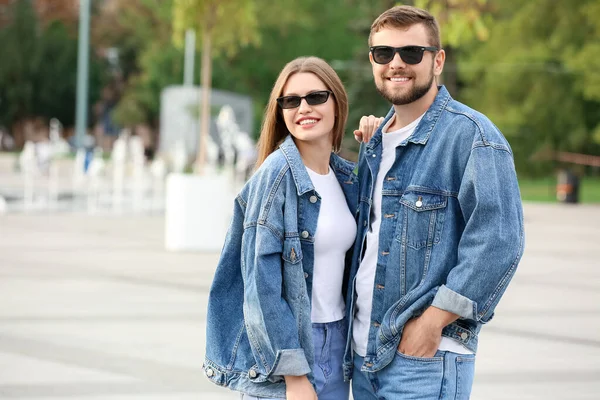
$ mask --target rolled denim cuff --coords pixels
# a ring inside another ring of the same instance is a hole
[[[278,350],[275,364],[270,375],[289,376],[300,376],[308,374],[311,370],[303,349],[290,349],[288,350]]]
[[[476,303],[464,296],[450,289],[443,284],[438,290],[431,305],[435,307],[458,315],[463,318],[467,319],[476,320],[477,311],[476,310]]]

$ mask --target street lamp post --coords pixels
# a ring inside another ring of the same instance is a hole
[[[88,96],[89,60],[89,43],[90,21],[90,0],[80,0],[79,21],[78,54],[77,83],[76,114],[76,131],[75,144],[78,149],[83,146],[87,128]]]

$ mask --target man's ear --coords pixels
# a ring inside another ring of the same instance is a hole
[[[437,76],[441,75],[444,67],[445,61],[445,51],[441,48],[436,54],[434,60],[434,75]]]

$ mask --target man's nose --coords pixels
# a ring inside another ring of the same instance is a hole
[[[396,52],[393,58],[391,62],[390,60],[390,67],[393,68],[404,68],[406,67],[406,63],[401,59],[399,52]]]

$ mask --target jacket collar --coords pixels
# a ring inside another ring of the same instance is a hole
[[[279,148],[284,155],[290,168],[299,197],[300,196],[315,189],[303,163],[299,152],[293,140],[292,135],[288,135]]]
[[[447,89],[442,85],[438,87],[438,92],[433,102],[425,114],[413,133],[407,140],[412,143],[425,145],[439,118],[446,107],[447,103],[452,99]],[[372,149],[380,144],[382,139],[382,129],[393,116],[395,112],[393,107],[392,107],[372,138],[367,144],[367,148]]]
[[[311,191],[315,190],[312,182],[293,139],[292,135],[288,135],[279,148],[283,153],[290,168],[297,190],[299,196]],[[330,167],[337,171],[349,176],[352,174],[353,168],[352,164],[343,159],[335,153],[331,153],[330,162]]]
[[[330,167],[334,169],[334,170],[348,176],[350,176],[353,172],[355,164],[351,162],[344,159],[337,154],[332,152],[330,159]]]

